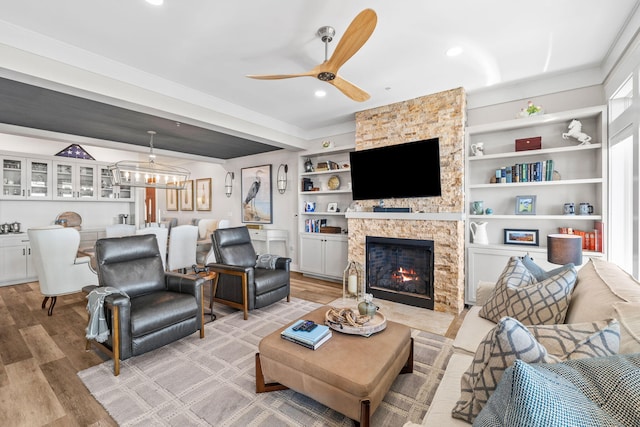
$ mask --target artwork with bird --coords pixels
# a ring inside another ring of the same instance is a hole
[[[255,167],[242,169],[242,218],[243,222],[248,222],[271,223],[271,165],[264,165]]]

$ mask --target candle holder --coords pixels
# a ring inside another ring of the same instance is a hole
[[[343,273],[343,301],[346,303],[351,302],[356,303],[359,299],[363,281],[363,270],[362,265],[354,261],[350,261]]]

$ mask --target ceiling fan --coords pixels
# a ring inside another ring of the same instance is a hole
[[[332,41],[335,31],[334,27],[324,26],[319,29],[317,34],[325,44],[325,61],[307,72],[296,74],[261,75],[248,75],[247,77],[256,79],[271,80],[310,76],[333,85],[351,99],[361,102],[369,99],[371,95],[338,75],[338,69],[351,58],[365,43],[374,31],[377,21],[377,14],[371,9],[365,9],[356,16],[344,33],[331,57],[327,56],[328,43]]]

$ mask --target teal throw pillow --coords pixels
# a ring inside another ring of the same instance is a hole
[[[527,269],[535,278],[537,282],[539,282],[570,269],[575,268],[574,264],[570,263],[549,271],[546,271],[536,264],[528,253],[522,258],[522,263]]]

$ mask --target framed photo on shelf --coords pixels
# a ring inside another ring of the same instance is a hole
[[[536,195],[528,195],[526,196],[516,196],[515,211],[516,215],[536,215]]]
[[[522,245],[531,246],[539,246],[539,230],[535,229],[504,229],[504,244]]]
[[[333,213],[338,212],[337,207],[337,202],[329,202],[327,206],[327,212],[331,212]]]
[[[193,180],[186,181],[183,189],[179,191],[180,211],[193,211],[194,207],[193,206]]]
[[[272,185],[271,181],[272,173],[272,164],[241,169],[241,201],[242,223],[257,223],[268,224],[272,223]]]
[[[211,188],[212,178],[205,178],[203,179],[196,179],[196,211],[211,211]]]
[[[178,209],[178,192],[176,188],[167,188],[166,191],[166,210],[169,211],[177,211]]]

